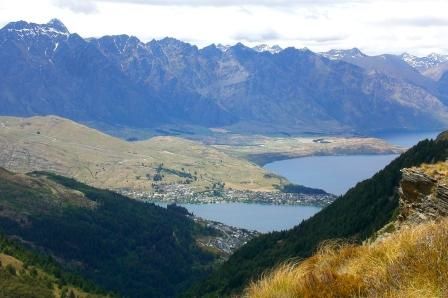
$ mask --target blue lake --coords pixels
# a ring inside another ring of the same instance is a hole
[[[320,188],[335,194],[342,194],[351,187],[355,186],[359,182],[370,177],[394,159],[397,155],[353,155],[349,156],[315,156],[279,161],[268,164],[264,167],[275,173],[288,178],[291,182],[311,187]],[[319,211],[319,207],[303,206],[287,206],[256,204],[232,203],[223,203],[219,204],[181,204],[191,212],[200,217],[238,227],[265,232],[284,230],[291,228]],[[434,138],[438,132],[428,132],[426,133],[398,134],[390,134],[377,136],[385,139],[390,143],[405,147],[409,147],[426,138]]]
[[[313,156],[279,161],[267,164],[265,168],[275,173],[285,177],[293,183],[315,188],[319,188],[331,193],[338,195],[344,194],[347,190],[361,181],[369,178],[398,156],[396,155],[351,155],[347,156]]]
[[[178,204],[184,207],[197,216],[207,219],[224,223],[233,226],[261,232],[267,232],[285,230],[294,226],[318,212],[320,207],[306,206],[272,205],[262,204],[232,203],[220,203],[218,204]]]
[[[350,155],[348,156],[314,156],[278,161],[267,164],[264,167],[272,172],[288,178],[291,182],[315,188],[320,188],[326,191],[337,195],[341,195],[359,182],[369,178],[393,160],[398,155]],[[392,134],[384,134],[375,136],[383,139],[392,144],[408,148],[425,139],[432,139],[436,137],[439,132],[427,132]]]

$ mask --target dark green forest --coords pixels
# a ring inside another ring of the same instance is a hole
[[[222,297],[237,293],[251,280],[257,279],[262,273],[278,264],[294,258],[297,259],[309,257],[323,241],[331,239],[341,239],[352,242],[360,242],[373,234],[392,219],[398,206],[398,187],[401,176],[401,168],[416,166],[422,163],[433,163],[441,160],[445,160],[448,156],[448,141],[431,141],[425,140],[408,150],[371,178],[359,183],[333,203],[311,218],[301,223],[291,230],[266,234],[256,238],[240,249],[211,276],[188,291],[185,297]]]
[[[215,261],[215,257],[197,247],[195,237],[203,232],[210,233],[186,216],[185,212],[178,208],[172,207],[167,209],[133,200],[115,193],[87,186],[74,180],[47,173],[32,173],[28,180],[13,179],[15,175],[3,173],[0,177],[0,225],[2,232],[9,237],[18,237],[43,254],[52,255],[58,260],[64,270],[79,275],[103,288],[110,290],[127,297],[171,297],[206,275]],[[94,207],[87,207],[70,197],[70,193],[63,199],[57,197],[49,190],[54,182],[72,191],[82,192],[87,202],[92,202]],[[46,185],[46,181],[50,181],[50,186]]]
[[[0,260],[0,297],[16,297],[24,298],[28,297],[39,298],[45,298],[52,297],[55,287],[61,289],[61,298],[68,298],[73,292],[74,288],[81,290],[89,297],[119,297],[113,293],[105,291],[78,275],[64,271],[58,263],[51,257],[26,248],[22,245],[8,239],[4,236],[0,234],[0,253],[6,256],[10,256],[22,263],[22,268],[18,269],[10,264],[3,264]]]

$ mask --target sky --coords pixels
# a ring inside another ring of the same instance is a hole
[[[387,1],[365,0],[239,0],[53,0],[0,0],[0,27],[12,21],[22,20],[38,23],[45,23],[54,18],[60,19],[72,33],[77,33],[84,37],[99,37],[105,35],[124,34],[133,35],[145,42],[169,36],[203,47],[212,43],[230,45],[241,42],[249,46],[260,44],[277,45],[284,47],[308,48],[314,52],[326,51],[334,48],[343,49],[356,47],[371,55],[386,53],[398,54],[404,52],[422,56],[434,52],[448,55],[448,0],[391,0]]]

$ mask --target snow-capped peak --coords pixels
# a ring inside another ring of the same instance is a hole
[[[51,21],[46,24],[42,24],[30,23],[24,21],[14,22],[8,24],[1,30],[6,30],[9,32],[13,32],[17,34],[20,38],[29,37],[43,36],[47,36],[51,38],[59,37],[63,37],[67,38],[70,34],[64,24],[60,21],[56,19],[52,19]]]
[[[217,46],[216,44],[216,48],[223,52],[225,52],[231,48],[231,46],[229,45],[218,44]]]
[[[68,34],[69,32],[65,25],[58,19],[54,18],[55,19],[51,19],[46,25],[49,27],[54,29],[59,32],[64,34]]]
[[[415,56],[408,53],[403,53],[401,56],[402,59],[411,66],[415,68],[420,71],[424,71],[437,66],[443,63],[448,62],[448,55],[443,55],[435,53],[432,53],[427,56],[421,57]]]
[[[323,56],[331,60],[340,60],[350,58],[354,59],[357,58],[363,57],[367,56],[363,53],[357,48],[353,48],[351,49],[333,49],[327,52],[325,52],[319,53]]]
[[[447,62],[448,60],[448,55],[444,55],[436,53],[432,53],[428,55],[427,58],[430,59],[435,62],[442,63]]]
[[[270,46],[266,44],[261,44],[251,48],[254,50],[258,52],[269,52],[273,54],[275,54],[280,52],[283,50],[280,46],[276,45]]]

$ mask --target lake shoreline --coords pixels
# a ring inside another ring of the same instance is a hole
[[[343,194],[358,183],[369,178],[401,154],[392,150],[382,153],[365,151],[361,150],[357,150],[357,152],[333,152],[330,154],[312,154],[290,158],[276,160],[272,162],[264,164],[263,168],[275,174],[286,178],[292,183],[303,185],[313,188],[319,188],[339,196]],[[424,132],[401,134],[385,134],[381,140],[393,146],[398,146],[402,148],[409,148],[416,144],[421,140],[434,138],[441,132],[435,131]],[[270,159],[278,158],[278,156],[270,156]]]
[[[402,150],[397,150],[393,149],[382,152],[367,150],[369,151],[357,150],[348,152],[345,150],[341,152],[333,152],[321,154],[322,153],[315,153],[302,155],[275,153],[257,154],[248,156],[247,159],[252,162],[264,168],[267,165],[274,162],[295,159],[310,157],[318,157],[341,156],[367,156],[390,155],[399,155],[407,149],[403,148]]]
[[[318,187],[329,193],[339,196],[344,194],[358,183],[369,178],[382,169],[393,160],[399,156],[398,154],[383,154],[381,155],[338,155],[316,156],[310,156],[274,162],[267,164],[264,168],[291,181],[291,183],[305,185],[308,187]]]

